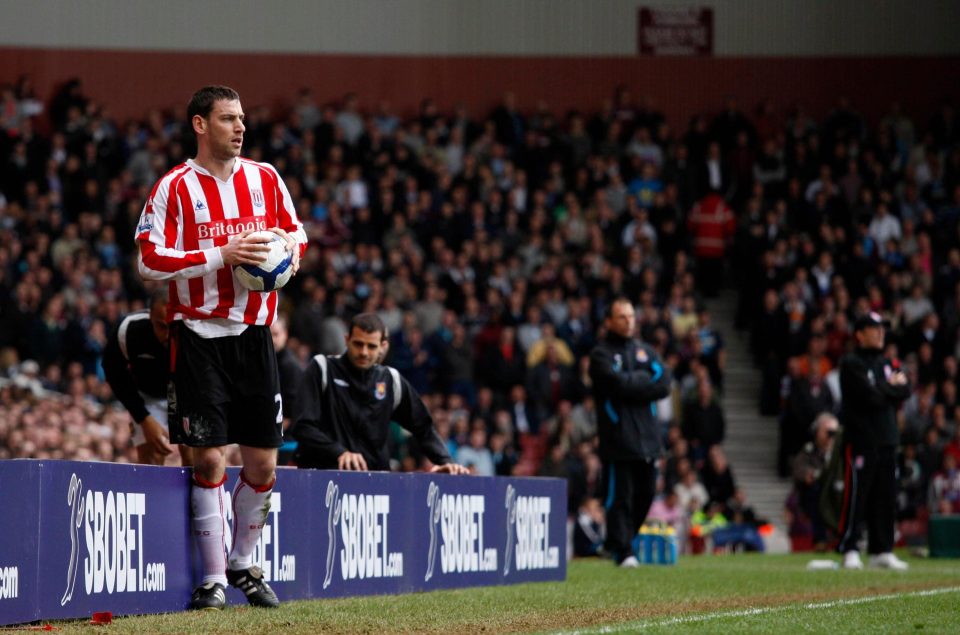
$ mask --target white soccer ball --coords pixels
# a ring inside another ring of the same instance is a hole
[[[242,264],[234,266],[233,270],[236,278],[241,285],[250,290],[255,291],[269,292],[282,288],[292,276],[293,272],[292,262],[293,254],[287,250],[285,240],[273,232],[261,231],[251,235],[269,244],[270,249],[265,258],[259,265]]]

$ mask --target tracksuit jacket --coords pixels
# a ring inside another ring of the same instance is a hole
[[[633,339],[628,340],[610,333],[591,353],[590,373],[593,385],[600,443],[600,457],[605,461],[652,460],[658,458],[662,450],[659,427],[656,417],[656,402],[669,394],[672,375],[653,348]]]
[[[105,376],[115,396],[125,407],[137,423],[142,422],[149,414],[145,404],[144,396],[156,399],[167,398],[169,371],[169,352],[167,347],[157,340],[147,310],[132,313],[121,321],[116,331],[111,333],[104,349],[102,362]]]
[[[859,349],[840,360],[840,382],[842,398],[842,411],[840,419],[843,424],[845,442],[856,448],[893,447],[899,444],[899,433],[896,421],[896,407],[911,395],[910,384],[895,386],[888,383],[889,377],[899,369],[899,363],[884,357],[881,350]]]
[[[367,370],[358,369],[349,362],[346,356],[316,355],[302,378],[300,411],[292,430],[298,446],[294,459],[299,467],[337,470],[337,459],[345,451],[361,453],[370,471],[386,471],[390,469],[388,444],[389,422],[395,421],[411,433],[426,456],[438,466],[452,461],[443,441],[434,428],[432,417],[414,388],[392,367],[376,365]]]

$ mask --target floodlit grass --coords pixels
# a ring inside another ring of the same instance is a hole
[[[234,606],[222,612],[184,613],[115,619],[108,633],[199,633],[282,632],[292,634],[430,632],[434,633],[665,632],[770,633],[803,632],[960,632],[960,561],[910,559],[910,571],[805,571],[810,555],[772,556],[768,555],[685,557],[676,567],[643,567],[637,570],[619,570],[607,561],[575,561],[569,565],[567,582],[467,589],[396,596],[289,602],[276,611]],[[80,620],[54,623],[62,633],[90,632],[98,628]],[[935,594],[920,595],[919,591],[938,589]]]

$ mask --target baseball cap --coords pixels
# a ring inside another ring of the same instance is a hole
[[[884,321],[881,315],[872,311],[858,317],[855,322],[854,327],[854,331],[859,331],[865,328],[874,327],[885,327]]]

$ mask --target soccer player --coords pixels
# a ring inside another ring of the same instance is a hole
[[[248,291],[237,282],[232,271],[236,264],[258,264],[270,249],[252,232],[270,230],[284,238],[293,255],[293,272],[297,271],[307,238],[296,216],[291,197],[277,171],[270,165],[240,158],[245,128],[243,111],[238,93],[225,86],[207,86],[195,92],[186,112],[197,140],[197,156],[174,168],[157,182],[147,200],[135,233],[140,249],[139,271],[145,279],[169,281],[170,358],[176,419],[170,421],[171,440],[194,448],[193,486],[191,490],[192,526],[200,550],[204,576],[191,598],[190,609],[221,609],[225,604],[225,586],[228,582],[243,591],[251,605],[277,607],[277,597],[252,561],[252,553],[268,514],[279,446],[282,442],[282,402],[276,358],[269,329],[277,313],[277,293]],[[233,491],[234,522],[232,551],[225,554],[225,445],[239,443],[243,467]]]
[[[346,353],[341,356],[316,355],[306,371],[302,385],[302,408],[292,431],[299,444],[294,460],[299,467],[323,469],[389,471],[388,442],[389,425],[392,419],[411,432],[428,458],[435,464],[431,471],[455,474],[467,474],[467,468],[453,462],[443,441],[437,433],[428,409],[412,386],[394,369],[379,363],[385,354],[386,327],[377,315],[368,313],[353,317],[346,339]]]
[[[169,444],[167,395],[169,375],[169,354],[167,346],[169,333],[166,315],[168,301],[166,290],[153,294],[148,309],[132,313],[124,318],[108,338],[103,357],[103,367],[106,378],[114,394],[132,416],[135,424],[133,438],[139,462],[144,464],[163,465],[173,449]],[[183,466],[191,464],[190,449],[180,444],[179,449]]]

